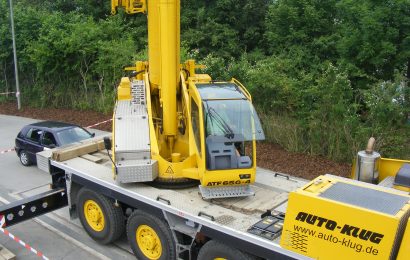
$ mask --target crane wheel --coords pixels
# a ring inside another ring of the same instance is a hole
[[[211,240],[206,243],[200,250],[198,255],[197,260],[233,260],[231,259],[240,260],[255,260],[256,258],[245,253],[237,249],[228,246],[224,244],[217,241]]]
[[[165,220],[139,210],[135,210],[128,219],[126,228],[128,240],[133,251],[137,259],[162,260],[176,260],[176,247],[171,230]]]
[[[77,198],[77,207],[81,223],[84,228],[91,238],[103,244],[108,244],[118,239],[123,233],[125,229],[125,222],[122,208],[115,206],[112,200],[104,196],[86,188],[82,188],[78,193]]]

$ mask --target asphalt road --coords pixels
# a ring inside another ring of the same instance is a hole
[[[135,259],[124,237],[117,243],[110,245],[101,245],[92,240],[85,232],[78,220],[70,220],[67,207],[59,210],[8,228],[7,230],[18,237],[22,240],[41,252],[50,259]],[[0,154],[0,204],[2,204],[39,193],[46,190],[51,180],[48,174],[39,170],[36,166],[25,167],[21,165],[15,152],[9,152],[4,154]],[[0,151],[7,150],[14,147],[14,141],[17,134],[24,125],[38,121],[38,120],[12,116],[0,115]],[[38,257],[2,233],[0,233],[0,244],[7,248],[17,256],[17,259],[39,259]],[[96,136],[105,133],[97,130],[90,129],[91,132],[96,132]]]

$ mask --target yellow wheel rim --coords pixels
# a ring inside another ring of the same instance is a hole
[[[214,258],[214,260],[228,260],[225,258],[217,257],[219,258]]]
[[[91,200],[87,200],[84,204],[84,212],[85,218],[88,224],[94,231],[99,232],[103,230],[105,226],[105,218],[103,212],[101,208],[95,201]]]
[[[138,246],[141,251],[148,259],[152,260],[156,260],[160,258],[162,253],[162,248],[161,241],[155,230],[150,227],[146,225],[141,225],[137,228],[136,233],[136,241]]]

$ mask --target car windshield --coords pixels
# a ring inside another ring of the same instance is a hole
[[[224,136],[231,139],[238,135],[243,135],[244,141],[259,140],[265,139],[264,133],[260,121],[252,104],[248,100],[238,99],[236,100],[212,100],[204,101],[206,135]]]
[[[57,132],[58,139],[60,140],[61,145],[63,145],[81,141],[92,137],[92,135],[83,129],[79,127],[75,127],[73,128],[72,128],[64,130]]]

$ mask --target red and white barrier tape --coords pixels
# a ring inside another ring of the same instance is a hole
[[[11,238],[11,239],[15,241],[27,249],[35,254],[39,257],[45,260],[49,260],[43,253],[33,248],[28,244],[26,243],[16,236],[12,234],[7,230],[3,228],[3,226],[5,223],[5,221],[4,216],[0,215],[0,231]]]
[[[108,119],[110,120],[106,120],[92,125],[85,127],[88,128],[92,128],[99,125],[112,121],[112,119]]]
[[[0,154],[5,154],[6,153],[15,151],[14,147],[13,149],[12,147],[11,149],[0,151]]]

